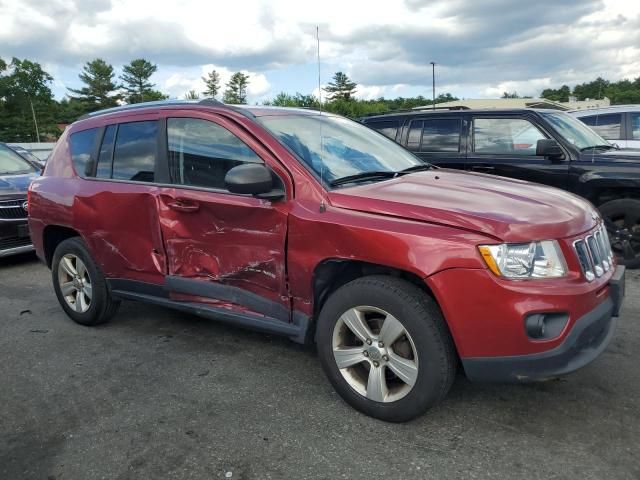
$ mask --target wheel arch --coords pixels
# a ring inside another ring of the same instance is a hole
[[[56,225],[47,225],[43,232],[43,246],[46,265],[51,268],[54,253],[58,245],[67,239],[82,236],[75,230],[66,226]]]

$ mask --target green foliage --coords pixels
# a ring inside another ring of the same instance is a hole
[[[569,86],[564,85],[558,89],[551,89],[549,88],[542,91],[540,97],[553,101],[560,102],[568,102],[571,91]]]
[[[224,93],[223,100],[225,103],[232,104],[246,104],[247,89],[249,82],[249,76],[244,74],[241,72],[236,72],[231,77],[229,81],[226,85],[226,89]]]
[[[204,92],[202,92],[205,97],[215,99],[220,89],[220,75],[215,69],[208,73],[206,77],[202,77],[206,88]]]
[[[319,106],[318,100],[312,95],[304,95],[298,92],[294,96],[284,92],[280,92],[273,100],[264,102],[264,105],[271,106],[288,107],[311,108],[318,108]]]
[[[349,79],[347,75],[342,72],[336,72],[333,78],[333,81],[328,84],[329,85],[323,89],[328,93],[328,98],[331,100],[340,100],[349,101],[355,93],[357,84]]]
[[[162,100],[169,97],[153,89],[156,86],[150,82],[150,78],[157,70],[157,66],[142,58],[133,60],[127,65],[123,66],[123,73],[120,78],[124,83],[123,87],[126,93],[125,99],[129,104],[157,100]]]
[[[506,99],[516,99],[521,98],[516,91],[512,92],[503,92],[503,94],[501,98]]]
[[[43,70],[39,63],[13,58],[9,66],[4,60],[0,61],[0,140],[5,141],[28,142],[45,140],[48,135],[55,135],[59,132],[54,117],[56,104],[49,86],[53,79],[47,72]],[[34,120],[34,114],[38,125],[38,131],[41,138],[37,138]]]
[[[71,98],[80,102],[85,105],[85,113],[106,108],[117,106],[120,95],[115,91],[120,87],[114,82],[115,76],[113,67],[102,59],[98,58],[84,64],[83,71],[79,75],[80,80],[86,85],[79,89],[68,89],[77,96],[71,96]]]

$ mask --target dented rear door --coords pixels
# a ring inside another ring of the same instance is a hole
[[[286,263],[285,250],[287,231],[287,218],[289,206],[287,200],[273,202],[244,195],[231,194],[224,187],[224,176],[230,168],[247,162],[273,163],[257,140],[238,127],[233,121],[210,114],[191,111],[173,111],[166,114],[166,169],[171,185],[161,187],[158,200],[159,217],[167,259],[168,273],[165,284],[174,300],[197,302],[232,310],[265,316],[283,321],[290,321],[290,304],[286,281]]]

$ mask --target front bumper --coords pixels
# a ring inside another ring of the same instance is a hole
[[[618,266],[609,283],[609,296],[595,308],[577,320],[561,344],[550,350],[534,354],[500,357],[463,358],[462,362],[467,376],[473,381],[518,382],[548,379],[566,374],[581,368],[596,359],[607,347],[613,336],[624,294],[625,278],[625,270],[623,266]]]
[[[34,247],[29,237],[27,218],[14,221],[0,221],[0,257],[4,257],[34,250]]]

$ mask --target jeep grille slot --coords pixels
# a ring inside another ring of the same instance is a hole
[[[594,233],[574,242],[574,247],[583,273],[588,282],[592,282],[595,278],[600,277],[613,266],[613,253],[611,248],[606,230],[604,226],[600,226]]]

